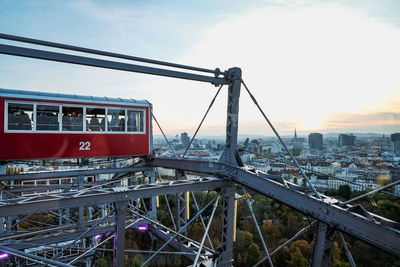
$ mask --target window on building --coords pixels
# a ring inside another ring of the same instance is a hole
[[[79,107],[73,107],[63,106],[62,109],[62,130],[65,131],[83,131],[83,108]]]
[[[144,111],[138,111],[128,110],[127,116],[128,121],[127,122],[128,131],[131,132],[143,132],[144,130]]]
[[[59,129],[59,106],[43,105],[37,105],[37,114],[36,129],[42,131],[58,131]]]
[[[12,103],[8,103],[8,130],[32,130],[33,124],[33,104]]]
[[[61,184],[71,184],[71,179],[67,178],[65,179],[61,179]]]
[[[106,122],[105,115],[105,109],[95,108],[86,108],[86,130],[89,131],[105,131],[105,120]]]
[[[125,110],[112,109],[108,109],[107,111],[108,121],[108,131],[112,131],[121,132],[125,131]]]

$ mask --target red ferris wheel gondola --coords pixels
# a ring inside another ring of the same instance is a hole
[[[100,97],[84,96],[50,93],[0,89],[0,161],[36,159],[107,157],[130,156],[144,156],[150,154],[152,145],[151,112],[152,106],[148,101],[140,100]]]

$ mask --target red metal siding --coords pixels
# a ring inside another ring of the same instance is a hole
[[[4,132],[4,99],[2,98],[0,98],[0,134],[1,136]],[[2,144],[4,143],[0,142],[0,155],[2,151],[1,143]]]

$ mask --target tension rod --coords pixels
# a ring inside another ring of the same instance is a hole
[[[5,34],[0,33],[0,39],[26,43],[44,46],[62,49],[98,55],[129,60],[147,63],[177,68],[190,70],[215,74],[217,78],[221,74],[222,74],[218,68],[214,70],[203,68],[185,65],[167,62],[156,60],[127,55],[116,53],[104,51],[81,47],[64,44],[35,39],[17,36]]]

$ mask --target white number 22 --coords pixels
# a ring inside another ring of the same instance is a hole
[[[90,147],[91,143],[89,142],[85,142],[81,141],[79,144],[80,147],[79,150],[90,150]]]

